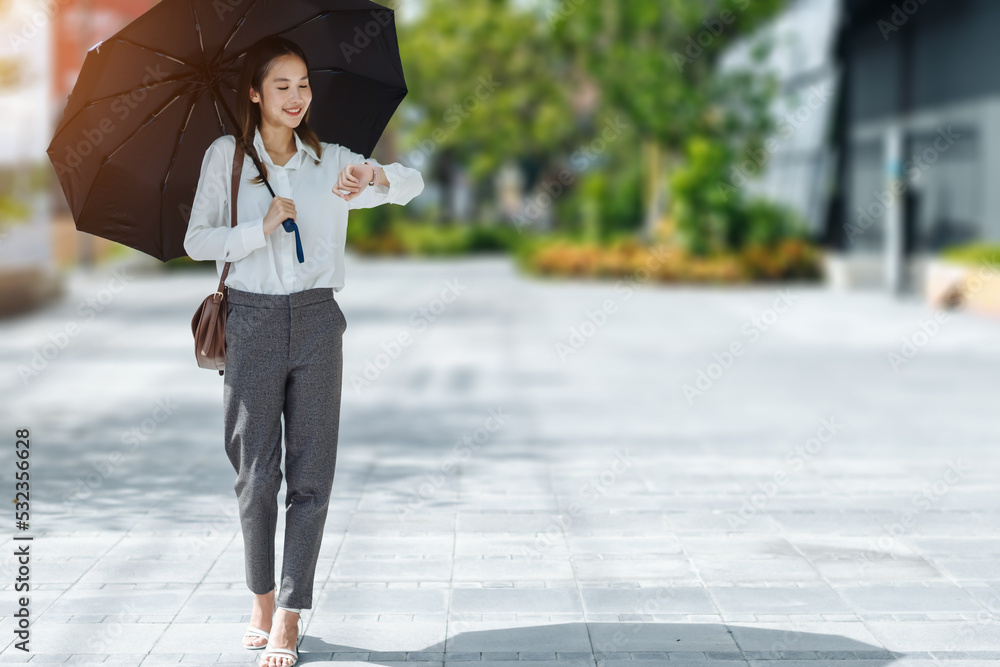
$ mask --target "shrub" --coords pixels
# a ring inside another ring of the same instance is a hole
[[[364,218],[357,227],[353,218],[348,227],[347,246],[360,254],[381,254],[427,256],[451,256],[472,253],[496,252],[515,248],[519,241],[517,231],[508,225],[457,224],[445,226],[431,222],[408,221],[404,219],[394,220],[379,231]]]
[[[216,265],[214,261],[196,261],[186,256],[182,256],[164,262],[163,268],[167,270],[209,270],[216,271]]]
[[[732,168],[732,151],[714,138],[694,135],[686,144],[684,153],[685,163],[671,174],[672,201],[669,213],[671,232],[691,255],[706,257],[738,252],[750,246],[771,248],[788,239],[803,239],[807,237],[806,224],[791,207],[758,197],[747,197],[743,190],[729,184],[729,173]]]
[[[794,210],[785,205],[758,198],[743,203],[737,210],[735,214],[740,218],[739,233],[735,239],[735,247],[744,247],[754,245],[768,247],[774,247],[788,239],[801,239],[807,237],[805,224]]]
[[[580,277],[623,277],[648,275],[650,280],[662,282],[737,283],[753,280],[812,279],[820,276],[820,251],[802,239],[786,239],[771,247],[755,244],[738,253],[718,253],[702,256],[691,255],[676,246],[646,246],[633,239],[621,239],[606,247],[562,237],[551,237],[544,240],[537,240],[521,250],[520,263],[530,274]]]
[[[0,194],[0,228],[4,228],[27,222],[31,214],[31,210],[29,205],[20,199],[11,195]]]
[[[985,242],[978,242],[954,246],[944,250],[940,256],[944,259],[958,264],[969,265],[996,264],[1000,259],[1000,244]]]
[[[739,221],[734,211],[739,203],[736,193],[729,193],[722,186],[727,182],[727,169],[731,160],[730,151],[722,144],[707,137],[695,136],[689,139],[685,147],[686,163],[674,171],[670,177],[672,193],[671,216],[684,247],[691,255],[704,256],[725,251],[733,246],[733,226]]]
[[[740,258],[749,278],[755,280],[806,279],[815,279],[821,276],[821,257],[819,249],[800,239],[785,239],[771,247],[755,244],[747,246],[740,254]]]

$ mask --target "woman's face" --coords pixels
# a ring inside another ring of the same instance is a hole
[[[305,115],[312,98],[306,65],[298,56],[288,54],[276,57],[262,84],[262,90],[258,92],[251,87],[251,101],[259,104],[263,123],[270,125],[283,125],[293,128],[297,127]],[[298,110],[297,114],[289,113]]]

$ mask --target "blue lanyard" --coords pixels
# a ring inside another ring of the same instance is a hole
[[[293,219],[289,218],[281,224],[286,232],[294,232],[295,236],[297,258],[299,263],[304,263],[304,255],[298,227],[297,226]]]
[[[294,232],[296,244],[296,254],[299,263],[304,263],[304,254],[299,231],[297,225],[292,218],[288,218],[281,224],[286,232]],[[265,177],[264,182],[272,197],[277,197],[266,178]],[[258,170],[259,174],[264,175],[257,160],[251,154],[251,158]]]

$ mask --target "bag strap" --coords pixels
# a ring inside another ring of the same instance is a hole
[[[238,137],[236,137],[236,149],[234,153],[230,199],[231,201],[231,226],[235,227],[237,223],[237,202],[240,180],[242,172],[244,160],[244,148],[242,143]],[[224,287],[225,280],[228,274],[231,262],[227,261],[222,272],[217,293],[222,294]]]

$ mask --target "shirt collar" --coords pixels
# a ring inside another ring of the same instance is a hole
[[[284,167],[294,167],[301,163],[296,161],[298,155],[303,151],[315,160],[319,162],[319,158],[312,147],[301,140],[297,132],[293,131],[293,136],[297,150],[296,156],[293,156]],[[255,128],[255,134],[253,143],[259,155],[271,165],[275,166],[264,146],[259,127]],[[294,166],[292,162],[296,162]]]

